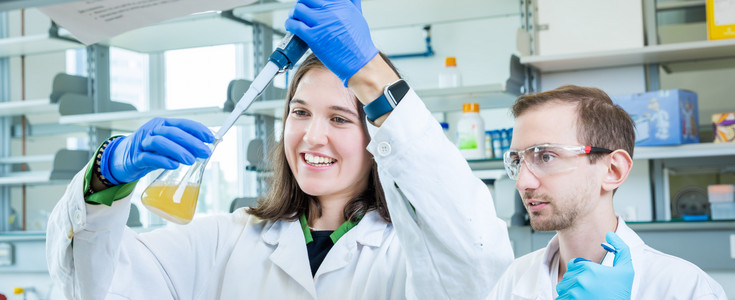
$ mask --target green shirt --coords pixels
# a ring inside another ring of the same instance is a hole
[[[338,240],[347,232],[358,224],[362,217],[360,217],[357,221],[353,221],[349,220],[345,222],[336,229],[330,236],[332,242],[336,244],[337,240]],[[301,225],[306,241],[306,245],[313,241],[313,239],[305,215],[301,215],[300,220]]]

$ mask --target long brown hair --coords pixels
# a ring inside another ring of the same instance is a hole
[[[318,199],[303,192],[299,187],[286,159],[284,147],[284,136],[286,119],[289,114],[289,103],[302,79],[311,70],[321,68],[327,68],[312,54],[307,57],[296,71],[290,84],[285,102],[283,128],[280,141],[276,144],[275,148],[271,153],[271,161],[273,173],[267,194],[258,200],[257,206],[248,208],[249,213],[262,219],[271,221],[282,220],[296,221],[301,215],[306,215],[308,219],[321,216],[321,207]],[[373,159],[371,165],[368,185],[364,191],[349,201],[345,207],[343,213],[344,219],[356,221],[370,210],[376,210],[386,222],[391,222],[382,186],[379,179],[377,165]],[[367,129],[366,118],[360,102],[355,98],[358,109],[359,118],[365,135],[369,137]],[[381,57],[395,70],[395,69],[386,57],[380,52]],[[315,203],[316,211],[309,211],[311,202]]]

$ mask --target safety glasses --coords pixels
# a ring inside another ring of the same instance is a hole
[[[538,178],[575,169],[578,166],[574,163],[574,159],[580,155],[592,153],[612,153],[613,151],[607,149],[587,146],[572,146],[549,144],[543,144],[530,147],[523,150],[509,150],[503,155],[505,169],[509,177],[514,180],[518,179],[519,174],[521,167],[521,162],[524,162],[528,170]]]

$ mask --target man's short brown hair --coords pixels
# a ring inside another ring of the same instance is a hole
[[[552,101],[558,101],[576,104],[578,135],[579,141],[585,145],[613,150],[621,149],[627,151],[632,159],[635,141],[635,133],[633,120],[626,111],[619,106],[614,104],[608,95],[603,91],[597,88],[566,85],[556,89],[540,93],[521,95],[512,106],[512,113],[515,119],[530,109]],[[594,163],[601,155],[589,155],[590,162]]]

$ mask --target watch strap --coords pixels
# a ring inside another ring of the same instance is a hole
[[[410,88],[402,78],[390,84],[386,85],[382,94],[378,98],[367,105],[364,106],[364,110],[367,117],[370,122],[374,122],[378,118],[392,111],[403,98]]]
[[[378,118],[392,111],[395,108],[391,105],[391,101],[388,100],[385,93],[383,93],[375,100],[367,105],[364,106],[364,110],[367,117],[371,122],[375,121]]]

